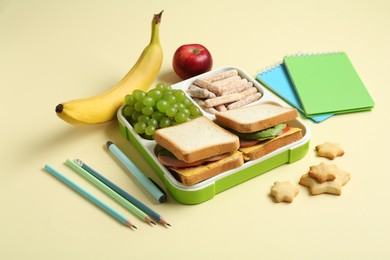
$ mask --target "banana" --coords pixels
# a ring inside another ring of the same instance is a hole
[[[114,119],[117,111],[124,101],[124,97],[135,89],[141,89],[146,91],[154,81],[158,74],[161,68],[163,57],[163,53],[159,36],[159,28],[163,11],[158,14],[155,14],[152,21],[152,30],[150,42],[145,48],[136,62],[127,74],[116,84],[110,89],[98,95],[86,98],[76,99],[56,105],[55,111],[58,117],[67,122],[74,125],[89,125],[103,123],[110,121]]]

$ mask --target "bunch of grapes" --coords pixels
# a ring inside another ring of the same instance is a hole
[[[156,87],[146,92],[142,90],[134,90],[132,93],[125,96],[125,105],[123,109],[123,115],[132,126],[136,133],[146,139],[154,139],[155,130],[186,122],[192,119],[202,115],[202,113],[198,107],[187,97],[183,90],[176,89],[172,89],[170,85],[159,83]]]

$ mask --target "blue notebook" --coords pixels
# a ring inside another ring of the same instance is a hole
[[[318,123],[330,118],[334,114],[318,114],[314,116],[308,116],[305,112],[296,93],[284,64],[280,63],[273,66],[263,70],[257,74],[256,78],[259,82],[281,98],[290,105],[294,107],[303,115],[309,119],[313,122]]]

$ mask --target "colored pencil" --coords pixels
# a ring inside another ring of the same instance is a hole
[[[128,193],[106,178],[99,173],[84,162],[79,159],[75,159],[74,162],[103,183],[109,187],[114,191],[127,200],[143,211],[148,215],[161,224],[170,226],[170,225],[163,217],[153,210],[140,201],[139,200]]]
[[[64,183],[77,192],[96,205],[121,223],[129,227],[136,228],[127,218],[122,215],[94,196],[80,186],[75,183],[66,177],[61,173],[60,172],[49,165],[46,164],[44,167],[45,170],[56,178]]]
[[[155,224],[151,219],[151,218],[138,208],[128,201],[115,192],[99,180],[95,178],[95,177],[91,175],[85,170],[73,161],[68,159],[67,158],[66,163],[66,164],[89,181],[94,185],[100,189],[117,202],[129,211],[134,214],[142,220],[150,224]]]
[[[136,179],[154,198],[161,203],[166,201],[166,195],[158,185],[153,181],[140,171],[134,163],[111,141],[107,141],[106,145],[107,147],[112,153],[130,172]]]

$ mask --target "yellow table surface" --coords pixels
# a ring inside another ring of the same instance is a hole
[[[390,1],[342,1],[228,1],[75,1],[21,1],[1,0],[0,5],[0,43],[1,129],[0,230],[0,259],[270,259],[389,259],[390,223],[389,199],[390,175],[388,163],[389,132],[388,113],[390,109],[389,89]],[[156,177],[152,169],[130,143],[120,134],[116,121],[101,125],[88,127],[72,126],[57,118],[53,108],[60,102],[97,94],[111,87],[130,69],[149,40],[151,17],[164,9],[161,27],[161,40],[165,56],[160,74],[155,81],[173,84],[181,80],[174,74],[171,64],[174,51],[182,44],[197,43],[205,45],[213,55],[214,68],[231,65],[240,67],[254,77],[261,68],[280,61],[284,55],[302,51],[307,52],[346,51],[377,105],[372,111],[337,116],[317,125],[305,120],[312,132],[309,152],[301,161],[280,167],[217,195],[214,199],[198,205],[189,206],[178,203],[170,196],[165,204],[156,205],[108,153],[104,146],[108,139],[125,148],[124,152],[148,175]],[[66,158],[84,160],[169,220],[171,227],[149,226],[132,215],[65,165]],[[351,173],[351,181],[344,187],[342,196],[325,195],[310,196],[305,188],[297,184],[299,177],[323,160]],[[130,231],[42,170],[45,163],[50,164],[130,218],[139,229]],[[274,181],[291,180],[301,191],[292,204],[273,202],[268,193]],[[346,151],[344,156],[331,161],[316,156],[314,146],[327,141],[339,143]]]

